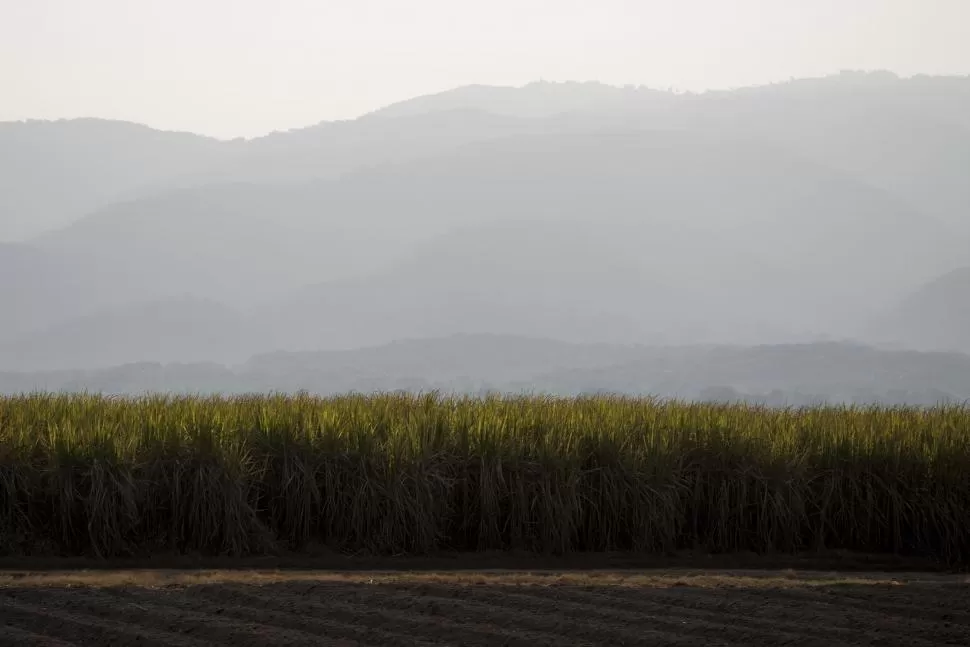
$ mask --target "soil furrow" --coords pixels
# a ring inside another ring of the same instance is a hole
[[[415,589],[398,586],[393,589],[398,596],[415,595],[442,601],[460,600],[465,604],[474,604],[491,610],[492,614],[500,612],[511,615],[525,612],[537,618],[546,617],[561,619],[565,623],[577,618],[586,634],[596,642],[606,635],[613,635],[622,640],[642,640],[663,641],[667,644],[696,644],[696,636],[688,635],[686,624],[660,616],[649,616],[645,614],[614,614],[608,611],[585,613],[591,609],[561,604],[559,600],[528,596],[522,593],[532,587],[504,586],[464,586],[452,587],[434,584],[423,584]],[[734,643],[721,635],[712,634],[708,636],[712,644],[728,645]]]
[[[444,640],[463,645],[488,645],[500,643],[507,645],[573,645],[578,644],[563,635],[531,631],[513,624],[497,622],[493,613],[485,623],[441,614],[428,615],[423,605],[415,603],[404,609],[387,609],[379,595],[379,586],[367,585],[327,585],[304,587],[300,590],[278,589],[271,586],[256,588],[232,587],[232,599],[249,598],[250,606],[272,604],[284,606],[292,611],[335,614],[346,621],[369,622],[373,626],[407,629],[412,645],[417,640],[439,641]],[[415,595],[412,600],[419,601]]]
[[[207,609],[213,615],[251,620],[258,617],[260,624],[299,631],[316,636],[320,640],[346,641],[355,645],[443,645],[440,641],[419,641],[412,635],[334,619],[328,607],[319,604],[314,615],[299,613],[279,602],[277,595],[261,597],[223,585],[198,585],[159,592],[142,589],[125,589],[118,592],[129,598],[150,600],[157,604],[162,604],[177,610],[188,609],[196,610]],[[257,590],[261,587],[246,587]]]
[[[463,586],[447,587],[436,585],[423,584],[413,588],[394,586],[382,587],[373,594],[380,596],[379,604],[385,607],[390,606],[404,607],[413,606],[415,598],[442,609],[448,609],[458,613],[471,614],[493,618],[499,613],[515,626],[550,633],[564,641],[580,639],[600,644],[608,635],[619,641],[638,641],[646,638],[666,644],[695,643],[693,639],[659,629],[646,629],[642,627],[632,630],[625,624],[604,624],[587,617],[564,613],[558,609],[541,610],[525,605],[510,606],[498,604],[493,600],[482,600],[473,597],[479,586]],[[500,596],[502,591],[516,591],[519,587],[490,587],[498,589]]]
[[[37,632],[21,628],[8,624],[0,625],[0,647],[22,647],[26,646],[35,647],[75,647],[75,643],[49,636],[41,632],[40,627]],[[9,622],[4,609],[4,623]]]
[[[571,611],[586,618],[594,617],[611,624],[661,629],[687,637],[702,636],[707,644],[752,644],[767,636],[772,638],[773,642],[784,636],[803,638],[772,630],[754,630],[734,625],[728,615],[721,621],[707,621],[695,618],[684,618],[672,617],[669,609],[660,609],[660,613],[631,612],[611,607],[606,608],[584,601],[577,601],[566,594],[561,594],[558,587],[534,587],[506,588],[491,587],[472,589],[478,594],[501,606],[516,605],[517,601],[522,606],[534,606],[538,608],[557,609],[561,612]],[[829,640],[825,645],[833,644]]]
[[[920,619],[932,618],[943,621],[945,615],[949,621],[970,625],[970,613],[965,602],[970,596],[970,586],[939,586],[911,585],[896,587],[905,590],[888,592],[884,589],[866,590],[860,588],[836,586],[823,588],[825,599],[837,598],[840,604],[850,604],[859,608],[875,609],[890,615],[912,617],[913,607],[920,607]]]
[[[850,645],[846,640],[851,638],[851,632],[848,628],[819,626],[805,622],[804,618],[780,619],[774,615],[776,606],[763,600],[761,605],[747,608],[738,604],[727,591],[706,590],[690,591],[697,595],[694,600],[683,595],[668,593],[666,589],[641,589],[624,587],[620,595],[615,595],[617,587],[587,588],[555,587],[557,591],[557,599],[567,599],[573,602],[594,604],[601,607],[639,614],[645,613],[684,620],[690,623],[702,622],[714,627],[742,627],[775,635],[798,639],[803,642],[814,638],[826,645]]]
[[[3,598],[3,616],[5,621],[30,631],[36,630],[54,638],[69,641],[76,645],[86,645],[137,644],[149,647],[209,647],[210,643],[174,634],[154,631],[145,627],[125,621],[79,613],[72,608],[67,609],[54,607],[47,600],[37,603],[26,600]]]
[[[770,606],[776,613],[780,611],[798,617],[805,617],[807,609],[814,613],[814,618],[807,618],[815,623],[846,628],[861,634],[864,627],[874,627],[867,634],[877,635],[890,634],[907,639],[911,645],[934,645],[942,638],[959,640],[963,644],[970,644],[970,622],[966,619],[967,614],[954,610],[934,608],[934,600],[940,603],[939,596],[928,593],[927,597],[908,606],[896,605],[889,608],[873,599],[871,605],[864,599],[852,599],[844,597],[837,591],[812,590],[807,588],[772,590],[767,593],[771,598]],[[753,608],[766,608],[765,595],[743,590],[732,590],[732,595],[739,600],[745,600],[747,605]],[[958,596],[948,602],[966,599]]]
[[[460,596],[461,587],[454,588],[455,595],[445,596],[429,596],[424,594],[423,587],[402,590],[386,585],[364,587],[346,587],[331,594],[340,596],[342,602],[394,610],[408,613],[410,618],[417,619],[413,614],[416,610],[426,616],[428,622],[437,622],[436,615],[443,615],[454,620],[460,618],[462,621],[495,624],[497,615],[501,614],[499,621],[502,626],[511,627],[535,643],[563,645],[585,645],[594,644],[606,634],[629,638],[621,628],[596,627],[561,615],[539,615],[529,610],[500,608]],[[297,597],[297,604],[307,605],[306,598],[320,591],[319,586],[300,593],[286,590],[272,593],[277,598]],[[676,636],[658,633],[656,638],[662,640],[676,640]]]
[[[802,636],[802,640],[810,636],[831,644],[848,640],[852,644],[861,639],[879,639],[887,630],[893,619],[870,613],[845,613],[845,610],[833,609],[823,614],[823,608],[810,600],[808,604],[778,598],[778,589],[770,589],[753,594],[734,588],[711,590],[683,588],[671,589],[654,589],[645,594],[634,588],[620,587],[607,591],[598,591],[596,595],[607,597],[619,604],[625,604],[629,610],[644,607],[656,610],[658,605],[670,611],[681,608],[683,614],[701,613],[709,617],[729,618],[732,625],[742,625],[754,627],[775,627],[778,631]],[[901,625],[891,630],[898,635],[907,635],[912,646],[936,644],[923,638],[925,627],[917,627],[910,631]],[[717,604],[717,611],[710,610],[712,602]]]
[[[889,577],[800,576],[793,573],[767,581],[729,573],[703,575],[698,584],[649,576],[550,574],[543,579],[523,572],[465,571],[435,573],[375,572],[348,577],[338,572],[234,571],[228,576],[215,572],[146,570],[144,574],[109,571],[102,577],[93,571],[66,573],[56,578],[9,577],[0,588],[0,646],[49,645],[56,647],[139,644],[148,646],[201,647],[220,644],[242,647],[268,644],[419,647],[512,645],[524,647],[610,645],[796,645],[827,646],[866,645],[920,647],[970,644],[970,610],[966,602],[970,588],[962,578],[895,580]]]
[[[293,629],[272,626],[263,622],[263,618],[256,614],[226,614],[222,608],[205,609],[195,601],[184,599],[184,589],[169,589],[155,590],[134,587],[122,589],[104,589],[105,604],[127,609],[140,609],[140,616],[148,616],[170,628],[202,638],[235,645],[264,644],[268,641],[284,643],[288,645],[329,645],[340,644],[328,638]]]
[[[121,597],[122,589],[88,589],[83,596],[76,596],[76,590],[54,589],[48,591],[48,599],[63,604],[83,604],[92,615],[120,620],[137,618],[140,627],[161,631],[171,634],[224,644],[241,645],[265,644],[266,640],[280,640],[293,645],[309,645],[320,644],[320,637],[293,631],[273,630],[259,623],[259,619],[252,616],[240,619],[224,618],[217,614],[201,612],[194,608],[173,609],[164,601],[179,591],[168,590],[134,589],[146,593],[138,602],[134,600],[124,603]]]

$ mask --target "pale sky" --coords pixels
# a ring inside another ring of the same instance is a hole
[[[838,72],[843,69],[888,69],[901,74],[970,74],[970,0],[396,0],[0,0],[0,120],[68,118],[86,116],[129,120],[165,129],[191,131],[220,137],[253,136],[334,119],[352,118],[392,102],[471,83],[521,85],[538,79],[588,81],[690,90],[735,87]]]

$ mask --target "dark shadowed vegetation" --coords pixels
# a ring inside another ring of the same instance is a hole
[[[0,399],[0,548],[8,554],[135,555],[156,551],[257,554],[321,544],[337,550],[391,554],[459,550],[522,549],[554,553],[619,550],[657,553],[676,550],[787,552],[836,549],[929,556],[955,565],[970,563],[970,412],[964,408],[834,408],[773,409],[742,405],[691,404],[611,397],[450,399],[437,396],[251,397],[222,398],[156,397],[138,399],[34,395]]]

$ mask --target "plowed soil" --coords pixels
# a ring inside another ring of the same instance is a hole
[[[970,581],[964,576],[911,573],[808,573],[789,571],[640,570],[547,572],[503,571],[436,571],[164,570],[98,570],[0,571],[0,645],[168,645],[192,647],[217,644],[246,645],[642,645],[902,645],[970,645]]]

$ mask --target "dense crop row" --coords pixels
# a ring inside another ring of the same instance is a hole
[[[584,399],[507,398],[478,400],[399,396],[318,398],[296,397],[107,399],[95,396],[34,396],[0,399],[0,552],[120,555],[166,550],[243,554],[320,542],[336,549],[387,553],[518,548],[553,552],[615,550],[662,551],[688,547],[717,551],[788,551],[834,548],[933,555],[951,563],[970,564],[970,410],[960,408],[775,410],[741,406],[672,403],[600,397]]]

